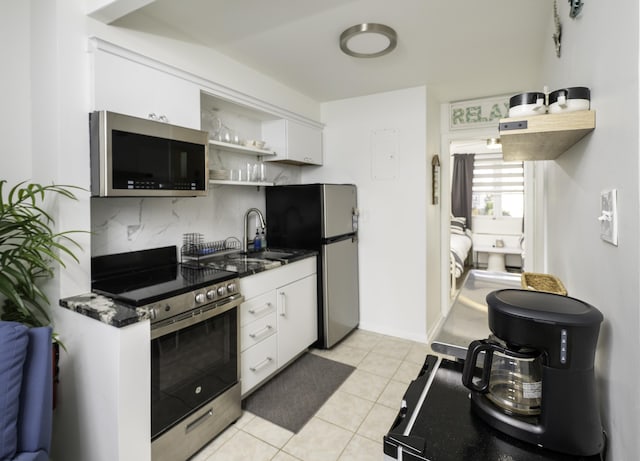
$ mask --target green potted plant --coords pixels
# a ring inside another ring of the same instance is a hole
[[[63,253],[79,262],[71,248],[81,246],[69,235],[80,231],[70,231],[56,232],[52,227],[55,223],[53,218],[43,207],[44,199],[52,194],[75,200],[75,196],[71,189],[80,189],[74,186],[49,185],[21,182],[10,189],[6,197],[4,191],[7,181],[0,179],[0,294],[5,297],[2,307],[1,319],[20,322],[30,326],[42,326],[51,324],[48,298],[41,286],[42,282],[54,276],[54,264],[59,264],[64,268]]]
[[[45,326],[51,324],[50,301],[41,286],[43,282],[55,276],[54,265],[58,264],[64,267],[63,254],[70,256],[74,261],[79,262],[72,249],[81,247],[70,235],[79,231],[68,231],[58,232],[54,230],[54,219],[44,208],[43,202],[47,196],[56,195],[75,200],[73,189],[81,189],[74,186],[29,184],[22,182],[11,188],[5,196],[6,180],[0,180],[0,297],[4,298],[0,311],[0,319],[19,322],[31,327]],[[54,381],[54,397],[57,380],[57,367],[59,347],[65,347],[54,332],[54,355],[53,359]]]

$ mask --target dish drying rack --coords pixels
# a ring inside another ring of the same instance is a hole
[[[214,256],[218,256],[225,253],[241,249],[241,241],[235,237],[229,237],[223,240],[211,241],[205,242],[203,234],[197,233],[187,233],[183,235],[183,242],[180,253],[181,257],[181,264],[194,268],[203,268],[202,262],[206,259]]]

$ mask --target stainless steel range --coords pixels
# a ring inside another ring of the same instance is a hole
[[[187,267],[177,263],[177,250],[175,246],[92,258],[92,290],[134,307],[147,309],[151,317],[151,444],[153,461],[186,460],[241,416],[238,307],[244,299],[238,291],[239,284],[236,273],[216,269]]]

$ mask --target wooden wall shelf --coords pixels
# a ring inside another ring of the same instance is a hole
[[[591,110],[552,114],[548,114],[528,117],[518,117],[501,119],[499,129],[503,155],[504,160],[548,160],[556,158],[566,151],[595,128],[595,112]]]

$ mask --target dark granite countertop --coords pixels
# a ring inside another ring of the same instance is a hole
[[[239,251],[211,257],[198,262],[206,266],[238,273],[238,277],[245,277],[301,260],[317,255],[317,251],[311,250],[269,249],[268,250],[244,254]],[[71,310],[109,325],[119,328],[150,318],[149,311],[143,307],[132,307],[96,293],[87,293],[59,300],[60,306]]]
[[[59,302],[60,306],[71,310],[109,325],[119,328],[150,318],[148,310],[142,307],[132,307],[118,302],[112,299],[102,295],[93,293],[84,294],[62,299]]]

